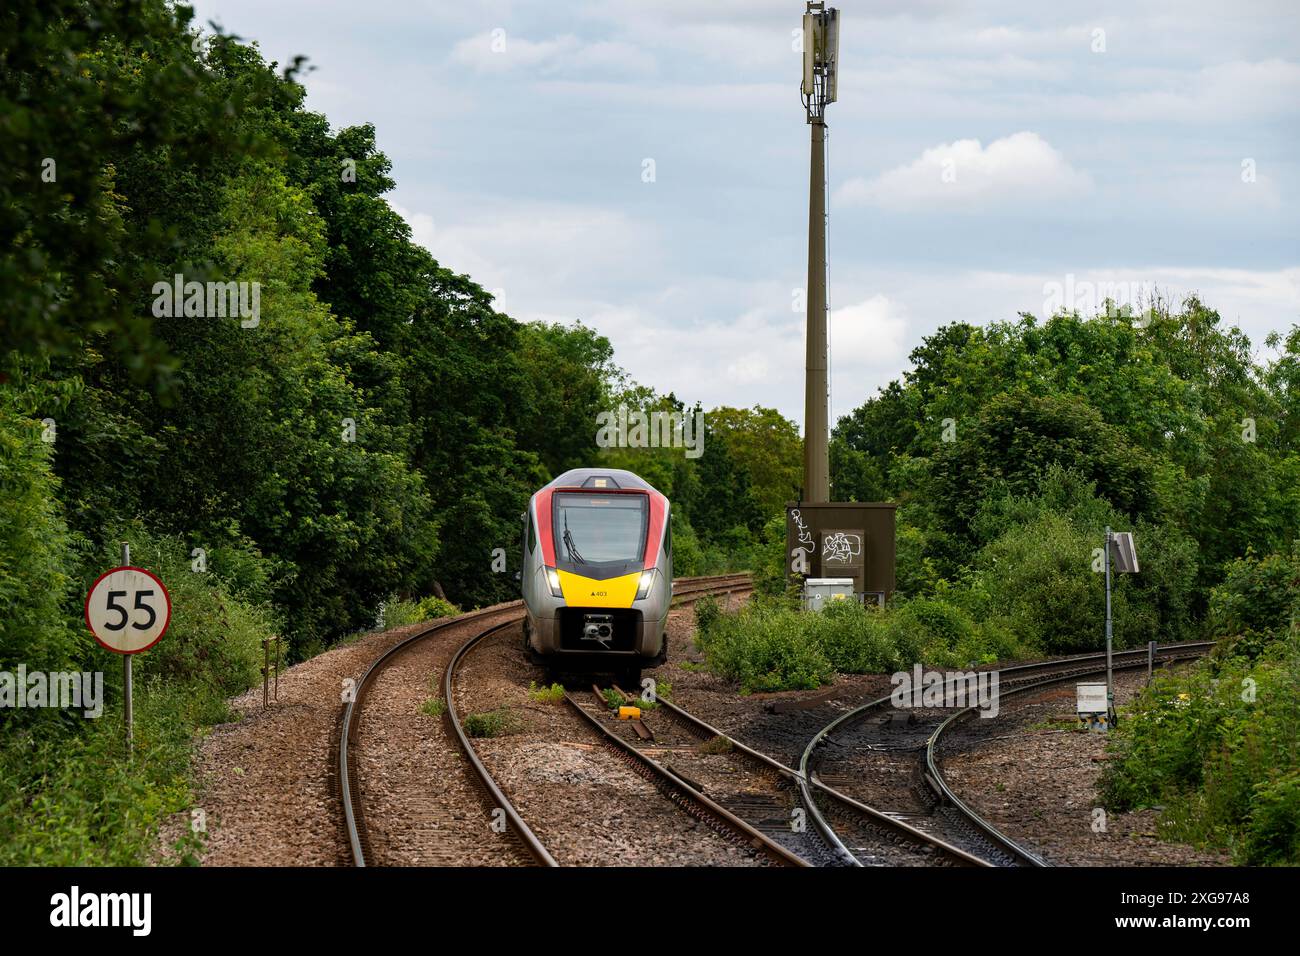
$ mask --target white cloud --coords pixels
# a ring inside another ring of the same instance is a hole
[[[404,219],[411,228],[413,242],[431,251],[435,244],[435,224],[432,216],[427,214],[415,212],[395,203],[391,203],[393,210]]]
[[[584,41],[571,33],[536,42],[513,34],[503,28],[493,29],[464,39],[455,44],[450,55],[452,62],[482,73],[529,69],[545,75],[570,73],[584,75],[594,72],[621,74],[651,72],[655,66],[654,58],[638,47],[628,42],[614,40]]]
[[[1015,321],[1022,310],[1046,318],[1049,283],[1070,284],[1077,305],[1086,307],[1088,296],[1119,284],[1144,294],[1156,289],[1176,305],[1193,291],[1222,315],[1225,325],[1240,325],[1261,355],[1265,334],[1300,322],[1300,266],[1268,271],[1167,266],[1083,267],[1069,279],[1066,274],[967,270],[941,273],[884,271],[844,275],[838,285],[854,304],[831,310],[831,422],[847,414],[909,368],[908,353],[942,325],[959,320],[982,326],[993,321]],[[617,361],[637,380],[706,406],[773,406],[795,422],[802,422],[805,331],[803,316],[789,311],[788,294],[775,282],[746,285],[713,281],[689,281],[658,297],[632,304],[570,302],[565,308],[551,310],[548,317],[580,318],[612,340]],[[672,303],[694,300],[697,310],[685,314]],[[882,290],[862,295],[861,289]]]
[[[883,295],[877,294],[859,303],[832,310],[830,317],[830,333],[833,363],[837,372],[853,373],[869,369],[897,369],[907,354],[907,322],[900,310],[899,305]]]
[[[838,202],[863,203],[904,210],[926,207],[983,207],[1074,196],[1091,188],[1089,176],[1074,169],[1061,153],[1034,132],[1024,131],[993,141],[985,149],[977,139],[960,140],[926,149],[915,161],[888,171],[871,180],[851,179],[835,194]]]

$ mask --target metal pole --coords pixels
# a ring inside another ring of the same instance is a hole
[[[127,754],[128,760],[133,759],[133,691],[132,654],[124,654],[124,718]],[[121,564],[125,567],[130,565],[130,552],[128,543],[123,542]]]
[[[1110,552],[1111,532],[1108,525],[1105,530],[1105,626],[1106,648],[1107,680],[1108,728],[1116,725],[1116,717],[1114,705],[1112,654],[1112,625]]]
[[[1148,641],[1148,685],[1152,681],[1155,651],[1157,645],[1157,641]]]
[[[811,155],[806,323],[807,327],[806,352],[804,465],[804,496],[809,502],[821,503],[830,501],[828,449],[827,341],[825,236],[825,143],[826,127],[822,116],[814,115],[810,117],[811,133]]]

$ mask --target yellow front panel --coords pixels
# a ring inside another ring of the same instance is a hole
[[[559,569],[558,573],[563,597],[568,606],[579,607],[631,608],[633,604],[642,572],[638,571],[627,575],[600,581],[591,579]]]

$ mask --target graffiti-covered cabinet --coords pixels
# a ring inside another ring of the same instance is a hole
[[[855,592],[869,601],[884,602],[895,590],[895,505],[888,503],[795,503],[787,504],[787,576],[791,578],[853,578]]]

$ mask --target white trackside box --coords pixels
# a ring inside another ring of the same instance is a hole
[[[1107,686],[1105,682],[1081,682],[1076,685],[1076,711],[1081,721],[1091,730],[1104,731],[1108,729],[1108,720],[1109,710],[1107,696]]]
[[[856,599],[853,578],[809,578],[804,581],[804,606],[806,610],[819,610],[827,603],[834,601],[851,601]]]

